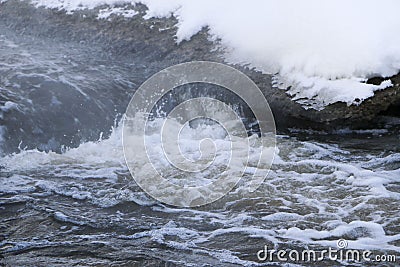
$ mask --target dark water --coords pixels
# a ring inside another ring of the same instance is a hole
[[[291,129],[290,134],[277,136],[277,154],[271,171],[262,186],[255,193],[249,193],[239,186],[221,200],[201,208],[177,208],[161,204],[146,195],[133,181],[126,166],[122,151],[120,126],[113,127],[120,119],[135,88],[162,66],[142,64],[145,54],[139,54],[135,61],[114,55],[102,47],[74,41],[55,41],[50,38],[18,33],[0,24],[0,108],[2,156],[0,160],[0,265],[15,266],[248,266],[271,263],[259,263],[256,253],[266,245],[272,249],[320,249],[335,248],[337,239],[346,239],[351,249],[372,250],[374,255],[396,255],[398,263],[400,247],[400,150],[399,119],[388,118],[381,129],[362,131],[341,130],[329,133]],[[323,262],[290,262],[304,266],[339,266],[346,263],[327,259]],[[349,265],[373,266],[377,263],[350,262]],[[378,263],[382,266],[394,266],[394,263]]]

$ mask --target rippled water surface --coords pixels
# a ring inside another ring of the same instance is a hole
[[[1,246],[6,264],[29,264],[33,255],[38,263],[64,264],[127,263],[139,262],[157,265],[165,261],[181,265],[196,265],[200,262],[211,265],[248,264],[256,260],[256,252],[265,245],[277,248],[321,248],[335,245],[336,239],[345,238],[353,248],[377,250],[386,253],[399,251],[399,199],[400,155],[398,147],[391,151],[370,151],[358,148],[341,148],[335,144],[312,141],[299,141],[296,137],[278,136],[279,155],[263,186],[253,194],[237,189],[216,203],[200,208],[187,209],[164,206],[149,198],[132,182],[124,162],[118,132],[109,139],[95,143],[86,143],[63,154],[28,151],[1,158],[2,241]],[[354,147],[360,144],[358,140],[352,140]],[[385,138],[374,137],[370,140],[380,139],[384,142]]]

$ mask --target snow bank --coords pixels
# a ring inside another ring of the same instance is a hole
[[[397,13],[400,9],[400,1],[396,0],[324,0],[250,0],[246,1],[232,0],[131,0],[32,0],[39,6],[64,9],[70,12],[77,9],[92,8],[99,5],[105,4],[144,3],[149,9],[145,18],[176,16],[178,20],[177,42],[188,40],[204,27],[208,27],[211,38],[219,39],[226,52],[226,62],[248,64],[266,73],[276,74],[275,84],[283,88],[292,86],[288,93],[296,100],[307,106],[319,109],[328,104],[341,100],[349,104],[358,104],[363,100],[373,95],[374,91],[383,89],[391,85],[389,81],[385,81],[381,86],[376,86],[363,83],[370,76],[390,76],[398,73],[400,69],[400,37],[398,33],[400,28],[400,17]]]

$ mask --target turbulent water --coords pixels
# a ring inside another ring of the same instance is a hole
[[[342,145],[338,146],[336,137],[322,136],[324,142],[315,140],[301,141],[297,137],[278,136],[279,153],[265,183],[254,193],[250,194],[239,188],[217,202],[200,208],[174,208],[160,204],[148,197],[132,181],[125,165],[121,146],[120,133],[116,130],[108,140],[83,144],[62,154],[41,152],[33,150],[3,157],[0,161],[2,168],[1,174],[2,234],[1,249],[4,258],[2,262],[11,266],[32,264],[32,256],[36,265],[63,265],[130,264],[137,263],[144,266],[156,266],[166,262],[178,265],[197,266],[200,262],[210,266],[250,265],[256,261],[256,253],[266,245],[272,248],[309,248],[322,249],[328,246],[335,247],[337,238],[345,238],[352,248],[373,250],[377,254],[381,253],[396,254],[400,251],[399,242],[399,203],[400,149],[397,136],[382,137],[368,134],[338,137]],[[325,265],[336,265],[332,261]]]
[[[127,168],[123,154],[120,125],[108,131],[120,118],[132,93],[131,89],[137,87],[147,77],[137,77],[134,70],[147,68],[146,73],[153,73],[156,67],[128,63],[122,59],[115,59],[100,49],[80,43],[59,43],[43,38],[36,38],[17,34],[5,27],[0,26],[0,50],[1,142],[3,154],[0,160],[0,265],[15,266],[132,266],[250,266],[259,264],[256,253],[266,245],[272,249],[309,249],[322,250],[328,247],[336,248],[337,239],[347,239],[348,248],[373,251],[373,255],[399,255],[400,249],[400,163],[399,120],[395,118],[387,119],[383,129],[352,131],[346,129],[330,133],[304,131],[292,129],[289,135],[278,135],[276,156],[272,168],[263,184],[257,191],[250,193],[239,185],[225,197],[214,203],[198,208],[177,208],[161,204],[148,196],[135,184]],[[201,137],[202,130],[214,133],[215,139],[224,141],[224,135],[209,125],[186,130],[187,143],[183,142],[189,150],[193,145],[190,141]],[[338,266],[347,262],[327,260],[319,263],[290,262],[298,265]],[[32,129],[28,132],[20,133],[21,126]],[[349,262],[360,266],[377,264]],[[98,114],[98,120],[93,120],[92,113]],[[378,263],[389,267],[395,263]],[[31,143],[41,144],[35,150]],[[66,134],[59,138],[58,131]]]

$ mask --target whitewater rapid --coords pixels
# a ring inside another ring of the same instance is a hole
[[[242,181],[228,195],[214,203],[201,208],[176,208],[164,205],[146,195],[131,177],[125,164],[121,139],[121,127],[116,127],[108,139],[80,144],[78,148],[70,149],[61,154],[28,150],[0,158],[1,201],[7,210],[27,204],[30,208],[16,209],[16,214],[4,213],[3,220],[11,221],[19,217],[17,225],[31,220],[31,227],[35,227],[40,217],[44,216],[53,222],[54,226],[46,226],[42,231],[31,233],[21,229],[18,234],[0,242],[0,247],[5,246],[11,262],[24,264],[26,251],[41,248],[57,254],[68,243],[72,250],[75,244],[86,244],[93,252],[100,251],[93,245],[100,243],[107,248],[105,252],[110,260],[129,255],[136,257],[140,254],[136,247],[140,244],[148,260],[156,262],[158,253],[169,251],[169,259],[177,264],[190,265],[196,262],[249,265],[255,260],[255,253],[266,244],[272,248],[311,247],[317,249],[329,246],[334,247],[338,238],[348,239],[349,248],[371,250],[377,253],[398,253],[400,249],[397,244],[400,237],[398,233],[400,158],[400,149],[397,145],[388,150],[381,150],[389,139],[379,137],[379,131],[362,134],[364,138],[370,138],[370,142],[379,141],[382,145],[373,149],[359,148],[365,142],[349,135],[346,142],[339,146],[333,142],[336,137],[323,136],[324,142],[314,140],[300,141],[301,137],[277,136],[277,153],[272,168],[262,186],[256,192],[250,193]],[[202,131],[188,128],[185,134],[190,137],[186,143],[184,136],[181,143],[186,152],[193,151],[193,143]],[[212,129],[207,125],[204,133],[214,133],[215,142],[228,142],[218,128]],[[93,257],[92,262],[103,262],[101,257]],[[218,173],[218,168],[211,168],[211,172]],[[193,179],[199,184],[205,181]],[[150,181],[153,177],[143,177]],[[73,257],[66,262],[74,262]],[[116,247],[120,251],[114,254]]]

